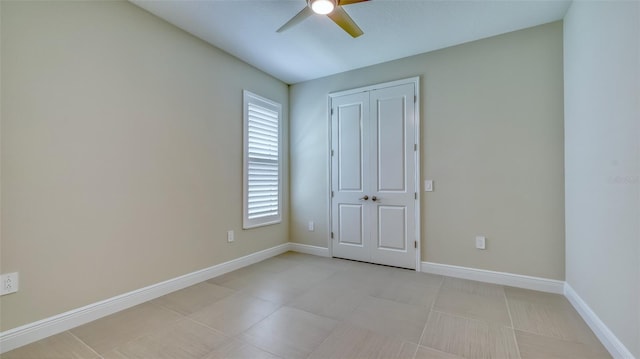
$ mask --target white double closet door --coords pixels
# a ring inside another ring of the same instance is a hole
[[[361,92],[354,91],[330,96],[331,113],[331,204],[332,256],[413,269],[416,269],[418,251],[416,217],[418,200],[416,184],[417,159],[416,106],[417,78],[406,83],[380,85]]]

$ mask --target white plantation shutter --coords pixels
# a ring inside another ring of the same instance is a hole
[[[244,191],[244,211],[243,228],[249,228],[281,222],[282,205],[281,197],[281,158],[280,133],[281,105],[244,90]]]

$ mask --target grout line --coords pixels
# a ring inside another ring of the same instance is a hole
[[[179,314],[183,317],[171,320],[170,320],[165,323],[161,324],[159,327],[155,327],[144,331],[139,335],[130,339],[126,339],[120,343],[113,347],[108,350],[119,352],[120,355],[123,355],[118,349],[130,343],[132,343],[146,337],[150,337],[153,338],[155,334],[164,330],[171,325],[176,323],[185,318],[182,314]],[[156,305],[160,309],[164,310],[164,308]],[[143,304],[150,303],[149,302],[141,303]],[[99,319],[93,322],[101,320]],[[171,310],[166,310],[171,312]]]
[[[498,322],[477,318],[473,318],[469,317],[459,314],[452,313],[440,310],[433,310],[433,312],[460,319],[464,319],[469,321],[478,322],[484,324],[488,326],[501,327],[509,329],[513,329],[508,326],[508,324],[503,324]]]
[[[400,353],[401,354],[405,345],[409,343],[411,344],[415,344],[416,343],[412,343],[405,340],[402,340],[399,351],[397,352],[397,356],[398,358]],[[413,359],[415,359],[418,350],[420,346],[420,344],[416,344],[415,350],[414,351],[411,357]]]
[[[69,330],[65,332],[68,333],[77,340],[88,348],[89,348],[89,350],[95,353],[100,358],[104,359],[104,357],[93,348]]]
[[[418,346],[416,350],[416,355],[418,349],[421,347],[431,350],[441,353],[442,353],[448,356],[454,356],[457,358],[463,359],[463,357],[459,356],[459,355],[447,352],[434,348],[424,345],[418,345]],[[414,357],[415,359],[415,354]]]
[[[308,358],[330,338],[333,334],[336,331],[341,327],[346,324],[351,324],[341,320],[337,320],[338,322],[334,328],[332,329],[324,340],[310,351],[306,358]]]
[[[214,328],[211,327],[194,319],[187,316],[184,319],[197,325],[214,332],[230,340],[234,340],[233,336],[227,334],[218,329]]]
[[[431,314],[434,310],[435,304],[441,291],[444,284],[445,278],[445,276],[440,276],[442,277],[434,298],[429,309],[429,312],[419,340],[418,341],[418,346],[420,346],[423,338],[426,332],[426,330]],[[417,354],[417,347],[414,356],[414,358]]]
[[[505,303],[507,307],[507,311],[509,316],[514,341],[518,355],[519,358],[522,358],[520,351],[519,346],[516,335],[515,334],[515,329],[512,317],[509,301],[506,295],[506,289],[505,291],[503,286],[503,291]]]
[[[181,313],[171,308],[159,303],[152,303],[153,300],[150,300],[141,304],[149,304],[157,307],[161,309],[169,311],[178,315],[182,317],[186,317],[189,315],[182,313]]]

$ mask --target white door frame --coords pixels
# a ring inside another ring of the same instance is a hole
[[[327,155],[328,191],[327,197],[328,219],[328,247],[330,255],[333,257],[333,241],[331,234],[333,226],[332,219],[332,200],[331,196],[332,176],[332,156],[331,152],[332,138],[332,120],[331,118],[332,98],[361,92],[407,84],[414,84],[416,100],[414,102],[415,124],[415,130],[414,139],[417,149],[414,153],[415,179],[415,191],[417,195],[415,210],[415,240],[417,244],[416,257],[416,271],[421,272],[421,210],[420,161],[421,144],[420,117],[420,78],[417,76],[409,78],[366,86],[353,89],[329,93],[327,98],[328,132]]]

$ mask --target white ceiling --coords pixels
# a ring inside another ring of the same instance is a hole
[[[377,0],[344,6],[344,8],[365,33],[355,40],[324,15],[314,15],[296,26],[282,33],[275,33],[277,29],[306,6],[305,0],[130,0],[135,4],[165,20],[287,83],[291,84],[447,47],[562,19],[570,4],[570,0],[506,0],[498,1],[476,0]]]

